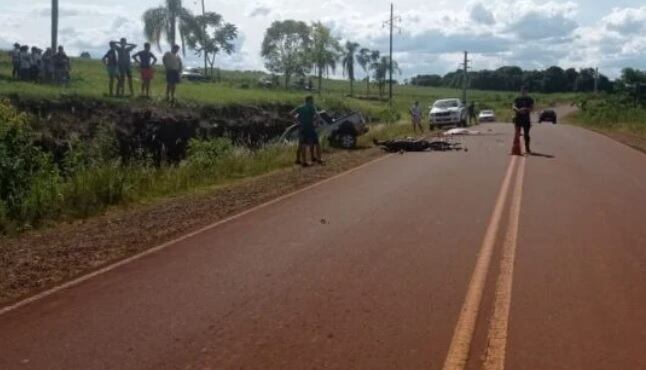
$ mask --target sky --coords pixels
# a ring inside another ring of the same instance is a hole
[[[462,52],[468,49],[473,69],[494,69],[504,65],[515,65],[529,69],[540,69],[555,65],[565,68],[599,67],[601,72],[611,77],[617,77],[623,67],[646,69],[646,2],[635,0],[589,0],[551,1],[519,0],[395,0],[395,12],[400,20],[394,38],[394,58],[399,62],[403,79],[419,74],[443,74],[456,69],[462,58]],[[236,43],[236,52],[231,56],[218,56],[217,64],[224,69],[264,70],[264,63],[259,54],[264,32],[274,20],[294,19],[309,22],[320,21],[329,26],[340,40],[358,42],[364,47],[388,53],[388,29],[383,25],[389,14],[390,1],[380,0],[206,0],[207,11],[219,12],[226,21],[238,25],[240,36]],[[102,56],[110,40],[125,37],[138,44],[145,42],[141,17],[145,9],[160,6],[165,0],[60,0],[60,40],[70,55],[78,55],[84,50],[96,57]],[[7,48],[16,41],[23,44],[47,46],[50,36],[50,1],[46,0],[0,1],[0,48]],[[195,12],[202,11],[198,0],[183,0],[183,6]],[[187,55],[188,64],[200,62],[195,56]]]

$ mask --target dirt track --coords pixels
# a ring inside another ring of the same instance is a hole
[[[541,155],[511,160],[508,154],[511,131],[510,125],[483,125],[484,136],[464,138],[469,152],[394,155],[302,193],[247,214],[102,275],[0,316],[0,368],[8,369],[442,369],[465,316],[463,307],[475,304],[475,327],[460,340],[468,339],[465,369],[482,369],[484,360],[503,351],[502,363],[506,369],[646,369],[646,311],[641,308],[646,304],[646,231],[643,226],[646,196],[646,155],[599,135],[576,127],[544,124],[533,129],[534,149]],[[487,237],[495,229],[487,274],[474,279],[474,266],[482,265]],[[493,345],[489,320],[506,328]],[[482,300],[468,298],[480,278]],[[506,280],[511,294],[499,294]],[[500,218],[491,216],[499,205]]]

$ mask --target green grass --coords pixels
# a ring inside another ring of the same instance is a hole
[[[258,79],[263,76],[261,72],[221,71],[222,82],[206,83],[183,82],[178,88],[178,99],[201,104],[228,105],[235,104],[263,105],[280,104],[296,105],[301,103],[306,92],[279,88],[267,89],[258,87]],[[109,98],[105,96],[107,92],[107,75],[105,69],[98,61],[74,59],[72,63],[72,81],[69,87],[63,87],[10,81],[10,60],[3,54],[0,58],[0,96],[15,95],[32,99],[55,99],[63,95],[75,95],[97,99],[103,99],[117,103],[130,103],[129,99]],[[335,80],[329,79],[324,81],[322,94],[317,103],[322,109],[337,110],[358,110],[374,120],[384,120],[388,118],[388,104],[377,99],[378,91],[376,86],[370,86],[371,94],[369,99],[361,99],[367,95],[365,81],[355,81],[355,98],[349,97],[349,82],[345,80]],[[430,105],[437,99],[451,97],[461,97],[461,91],[454,89],[395,85],[394,91],[393,109],[401,115],[405,115],[413,102],[417,100],[424,106]],[[516,92],[495,92],[474,90],[469,92],[469,99],[477,102],[480,109],[495,109],[499,117],[506,119],[511,117],[510,107]],[[533,94],[539,105],[549,106],[559,102],[574,100],[575,94],[557,94],[553,95]],[[165,88],[163,71],[159,68],[152,87],[154,101],[159,102],[163,100]],[[139,86],[138,76],[135,72],[135,94]]]

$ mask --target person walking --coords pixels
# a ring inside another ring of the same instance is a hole
[[[167,101],[172,103],[176,102],[175,95],[177,86],[180,82],[180,74],[183,66],[182,61],[179,55],[180,47],[177,45],[173,45],[171,51],[164,54],[162,61],[166,71],[166,79],[167,83],[166,96]]]
[[[118,56],[118,63],[120,79],[117,88],[117,95],[121,96],[125,95],[125,81],[127,78],[130,96],[134,96],[134,92],[132,78],[132,74],[131,51],[135,49],[137,45],[128,43],[126,38],[121,38],[120,42],[113,41],[116,45],[116,49]]]
[[[534,109],[534,100],[529,96],[527,87],[523,87],[521,90],[521,95],[515,99],[512,109],[515,113],[514,121],[515,127],[515,140],[518,140],[522,130],[524,138],[526,154],[532,154],[530,146],[531,115]]]
[[[154,77],[154,66],[157,62],[156,56],[150,51],[151,47],[150,43],[144,43],[144,50],[140,51],[133,56],[133,58],[138,65],[139,65],[142,82],[141,89],[141,96],[144,97],[150,98],[150,88],[151,82]]]
[[[19,79],[20,75],[19,76],[20,66],[20,61],[21,45],[15,42],[14,47],[10,52],[10,55],[12,63],[12,78],[15,79]]]
[[[110,97],[114,96],[114,86],[115,80],[120,80],[121,78],[119,72],[118,59],[117,46],[115,42],[110,42],[109,44],[110,48],[107,52],[102,59],[102,61],[106,67],[109,79],[109,95]],[[121,82],[118,82],[119,85]]]
[[[423,131],[424,132],[422,124],[422,110],[419,101],[415,101],[414,105],[411,107],[409,111],[411,115],[412,124],[413,128],[413,132],[416,133],[418,128],[423,135]]]
[[[324,164],[321,153],[321,149],[318,135],[316,130],[320,117],[314,104],[314,98],[311,96],[307,96],[303,105],[293,110],[291,113],[298,121],[299,129],[299,145],[297,151],[297,156],[296,163],[306,167],[311,166],[307,159],[307,152],[309,147],[311,158],[313,163]]]

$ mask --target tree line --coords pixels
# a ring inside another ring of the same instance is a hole
[[[270,72],[282,75],[285,87],[289,87],[293,77],[304,78],[311,74],[315,76],[318,82],[318,92],[322,92],[323,77],[334,73],[340,63],[344,74],[350,82],[350,95],[354,96],[354,83],[356,79],[357,66],[361,67],[366,77],[366,94],[370,96],[370,77],[374,78],[379,89],[380,96],[383,96],[387,80],[387,75],[390,68],[390,61],[388,57],[384,56],[377,50],[362,48],[357,42],[347,41],[342,47],[340,39],[332,35],[332,31],[320,22],[315,22],[310,25],[302,21],[290,20],[274,21],[266,32],[262,43],[261,54],[265,61],[265,66]],[[399,71],[397,63],[393,60],[393,70]]]
[[[531,91],[545,93],[584,92],[590,92],[594,91],[596,71],[590,67],[578,70],[571,68],[565,70],[557,66],[553,66],[543,70],[524,70],[516,66],[506,66],[493,70],[470,71],[467,75],[469,87],[473,89],[500,91],[517,91],[524,86],[528,87]],[[460,70],[443,75],[419,75],[412,78],[410,84],[418,86],[425,86],[459,88],[463,87],[464,73]],[[613,92],[614,84],[607,76],[600,74],[598,82],[598,91]]]

